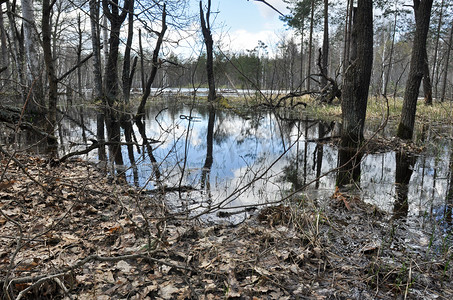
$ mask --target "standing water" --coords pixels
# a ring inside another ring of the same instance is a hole
[[[219,221],[220,217],[232,222],[239,222],[259,205],[276,203],[291,196],[298,197],[308,197],[328,200],[335,190],[338,172],[332,170],[338,167],[338,148],[331,143],[319,142],[326,141],[332,135],[334,125],[305,116],[296,118],[285,113],[260,110],[241,112],[231,109],[214,109],[206,104],[197,104],[190,100],[169,99],[153,102],[148,109],[144,122],[144,132],[134,125],[133,135],[135,144],[132,148],[135,165],[131,161],[127,146],[122,147],[126,178],[132,184],[150,193],[166,190],[169,202],[176,211],[188,210],[191,215],[203,214],[204,220]],[[366,154],[362,159],[354,190],[358,190],[359,199],[396,216],[420,221],[428,217],[435,220],[445,228],[451,226],[453,201],[452,172],[453,151],[451,139],[439,138],[438,133],[446,130],[433,127],[422,135],[428,148],[424,155],[415,157],[392,151]],[[75,130],[74,121],[66,120],[59,130],[63,153],[85,148],[82,137],[95,139],[96,125],[96,116],[92,111],[79,109],[77,113],[83,114],[85,129]],[[96,151],[92,151],[86,158],[94,161],[98,158]],[[146,138],[149,147],[143,145]],[[78,114],[72,119],[81,119]]]

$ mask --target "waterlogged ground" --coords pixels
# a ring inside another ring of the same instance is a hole
[[[435,237],[440,231],[427,224],[416,229],[406,222],[346,194],[338,191],[330,198],[313,200],[300,197],[276,206],[264,208],[239,224],[205,224],[174,213],[166,208],[164,194],[149,196],[138,192],[125,182],[115,182],[92,165],[82,161],[72,161],[50,168],[47,161],[38,157],[17,155],[13,158],[2,155],[2,167],[7,166],[0,189],[0,279],[2,299],[404,299],[451,299],[453,294],[450,241],[446,238],[440,241]]]
[[[135,126],[134,169],[124,146],[126,180],[105,176],[94,152],[82,158],[91,162],[71,161],[52,168],[42,158],[21,156],[14,162],[4,153],[2,159],[2,184],[0,188],[0,226],[2,230],[0,254],[0,276],[10,283],[9,292],[16,296],[26,288],[28,298],[33,299],[38,295],[49,298],[106,299],[115,298],[160,299],[253,299],[396,299],[450,299],[453,295],[451,262],[452,254],[452,127],[430,124],[417,133],[417,143],[405,145],[393,139],[391,125],[375,136],[362,159],[357,182],[335,190],[339,152],[335,144],[336,125],[305,117],[295,118],[291,111],[272,112],[264,110],[227,109],[213,110],[207,105],[194,105],[193,100],[179,101],[171,99],[153,104],[148,112],[144,135]],[[64,152],[85,148],[83,137],[94,138],[95,116],[85,109],[83,113],[86,131],[76,131],[81,116],[72,112],[73,121],[66,120],[59,132]],[[368,128],[366,135],[372,137],[380,124]],[[146,138],[152,148],[141,146]],[[15,147],[4,145],[12,154]]]
[[[221,210],[234,211],[234,207],[278,201],[292,192],[301,189],[310,197],[326,197],[334,193],[338,172],[329,172],[338,166],[338,148],[329,137],[337,135],[338,125],[298,115],[291,115],[291,111],[274,112],[260,109],[219,109],[212,111],[207,104],[196,105],[191,99],[181,100],[171,98],[166,101],[155,102],[148,110],[145,125],[146,137],[140,134],[138,128],[134,126],[135,140],[142,146],[144,138],[151,141],[151,149],[141,146],[134,147],[135,168],[131,167],[126,147],[122,147],[128,181],[135,186],[149,190],[158,189],[160,183],[171,189],[183,186],[194,192],[183,195],[188,207],[198,212],[211,208],[215,211],[208,219],[217,220],[214,214]],[[421,216],[437,219],[447,219],[446,210],[452,200],[447,197],[451,179],[452,149],[452,126],[424,125],[416,134],[417,144],[403,148],[393,137],[395,125],[391,125],[379,132],[370,144],[379,144],[377,148],[372,146],[362,158],[359,179],[356,184],[362,201],[372,204],[389,213],[393,213],[400,192],[399,185],[407,184],[407,218],[416,219]],[[73,131],[74,123],[69,121],[61,130],[63,150],[69,152],[81,147],[81,131]],[[87,138],[95,138],[91,133],[95,132],[95,116],[84,110],[84,122],[89,131],[84,131]],[[368,137],[374,135],[380,124],[374,124],[365,132]],[[95,161],[98,155],[94,150],[86,158]],[[149,149],[157,163],[150,162]],[[401,157],[401,151],[409,149],[408,155]],[[212,134],[208,135],[210,119]],[[231,216],[234,223],[239,216]],[[161,175],[156,179],[156,168]],[[77,115],[73,115],[76,120],[81,118]]]

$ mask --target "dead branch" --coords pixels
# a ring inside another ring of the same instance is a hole
[[[65,73],[58,78],[57,79],[58,82],[62,80],[80,67],[91,58],[94,54],[93,52],[91,53],[77,64],[77,65],[74,66]]]
[[[49,164],[53,167],[54,167],[60,164],[70,158],[76,156],[87,154],[96,149],[97,149],[102,146],[109,145],[137,145],[134,143],[126,143],[120,142],[122,143],[114,142],[103,142],[101,143],[96,140],[92,139],[91,140],[89,140],[93,143],[88,147],[82,150],[80,150],[68,153],[60,158],[61,159],[52,159]]]
[[[328,76],[325,72],[322,67],[322,50],[320,47],[319,52],[319,54],[317,62],[317,65],[320,71],[320,73],[315,75],[326,79],[330,84],[331,85],[328,84],[322,88],[321,93],[321,100],[322,102],[326,102],[330,104],[335,98],[341,98],[341,91],[336,81],[332,78]]]

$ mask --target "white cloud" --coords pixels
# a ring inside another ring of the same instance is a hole
[[[278,35],[274,31],[268,30],[264,30],[257,32],[250,32],[243,29],[239,29],[232,32],[222,38],[222,42],[224,50],[234,51],[232,52],[244,51],[247,49],[253,49],[258,45],[258,41],[260,40],[269,45],[275,44],[279,39]]]
[[[259,1],[254,1],[254,3],[257,7],[263,17],[267,19],[274,18],[278,17],[279,15],[277,12],[264,3]],[[285,3],[281,0],[266,0],[267,3],[271,5],[280,12],[284,14],[287,14],[288,12],[287,8],[287,4]]]

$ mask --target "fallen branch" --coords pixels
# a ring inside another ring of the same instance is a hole
[[[131,143],[105,142],[99,143],[97,140],[91,139],[92,144],[88,147],[82,150],[80,150],[68,153],[60,158],[61,159],[52,159],[49,164],[53,167],[58,165],[70,158],[76,156],[87,154],[96,149],[97,149],[102,146],[109,145],[136,145],[135,143]]]

